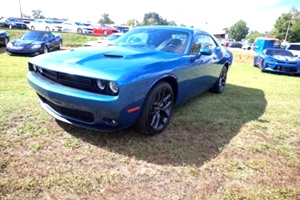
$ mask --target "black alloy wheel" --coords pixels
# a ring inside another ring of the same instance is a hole
[[[148,135],[152,136],[160,133],[165,130],[170,120],[174,104],[174,96],[172,87],[168,83],[164,82],[159,82],[155,87],[151,89],[146,99],[139,119],[136,125],[136,131],[140,131]]]

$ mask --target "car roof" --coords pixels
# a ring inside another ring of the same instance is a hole
[[[200,29],[191,28],[178,26],[169,26],[161,25],[157,25],[155,26],[140,26],[135,28],[137,29],[141,29],[139,28],[146,29],[144,28],[160,29],[173,30],[182,31],[186,31],[196,33],[202,33],[212,35],[207,32]]]

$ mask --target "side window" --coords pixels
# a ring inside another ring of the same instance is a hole
[[[190,52],[192,54],[198,54],[200,51],[201,47],[208,47],[214,50],[217,46],[214,40],[209,35],[199,34],[200,35],[195,35],[193,40]]]

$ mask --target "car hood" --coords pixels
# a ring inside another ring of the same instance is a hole
[[[106,79],[109,80],[116,80],[125,75],[134,71],[138,73],[142,70],[147,70],[146,68],[151,65],[160,62],[164,65],[167,62],[173,62],[183,56],[178,54],[170,53],[147,49],[132,48],[128,48],[113,46],[103,48],[99,47],[84,47],[41,55],[33,58],[28,62],[44,68],[65,73],[89,77]]]
[[[300,60],[298,59],[300,58],[288,56],[276,55],[269,58],[273,58],[280,61],[288,61],[292,62]]]
[[[41,44],[44,42],[40,41],[37,41],[29,40],[17,39],[19,40],[15,40],[11,42],[13,45],[13,46],[18,47],[23,47],[35,45]]]

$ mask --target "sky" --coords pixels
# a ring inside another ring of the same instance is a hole
[[[123,24],[132,19],[142,22],[145,13],[155,12],[168,21],[174,21],[178,24],[183,24],[187,26],[191,26],[212,32],[216,32],[225,28],[229,28],[234,24],[240,20],[244,20],[251,31],[255,30],[260,32],[271,31],[278,17],[283,13],[288,13],[292,7],[296,7],[300,12],[300,0],[204,0],[121,0],[85,0],[81,1],[77,0],[8,0],[0,8],[0,16],[9,17],[20,17],[20,5],[23,14],[32,15],[32,10],[40,9],[45,17],[66,18],[70,20],[95,23],[100,19],[103,13],[107,13],[112,20],[117,24]]]

